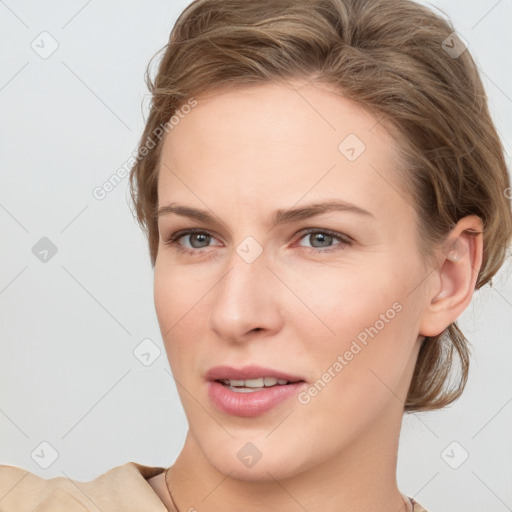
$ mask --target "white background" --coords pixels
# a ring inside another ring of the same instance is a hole
[[[152,273],[146,243],[130,211],[127,178],[100,202],[91,195],[132,155],[143,128],[148,97],[142,75],[151,56],[166,43],[171,26],[188,1],[97,1],[39,2],[0,0],[1,65],[0,70],[1,167],[0,190],[0,310],[1,332],[0,383],[0,463],[17,465],[46,478],[63,475],[85,481],[129,460],[156,466],[169,466],[180,451],[187,427],[166,359],[153,306]],[[479,291],[460,322],[474,349],[470,379],[464,395],[454,406],[439,412],[412,415],[404,419],[399,456],[399,488],[419,501],[432,512],[497,512],[512,510],[512,290],[510,257],[494,281],[495,285]],[[435,1],[452,19],[459,33],[466,41],[482,73],[496,124],[509,154],[512,146],[512,0],[484,1]],[[147,368],[133,354],[134,347],[149,337],[163,353]],[[44,440],[55,448],[59,456],[47,470],[39,466],[30,455]],[[44,30],[60,45],[48,59],[42,59],[30,46]],[[42,237],[48,237],[59,250],[46,264],[36,258],[31,249]],[[460,443],[447,453],[456,461],[466,449],[470,457],[457,469],[450,468],[441,455],[452,441]]]

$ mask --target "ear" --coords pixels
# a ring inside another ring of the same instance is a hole
[[[483,225],[479,216],[471,215],[461,219],[447,236],[443,245],[438,251],[437,268],[433,273],[426,308],[420,324],[420,334],[424,336],[435,336],[439,334],[458,318],[470,303],[482,262],[483,248]]]

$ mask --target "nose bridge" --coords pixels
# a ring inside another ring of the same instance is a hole
[[[227,271],[216,287],[211,304],[210,328],[223,338],[234,340],[239,340],[247,333],[255,328],[268,329],[275,329],[279,322],[278,294],[276,288],[275,277],[268,268],[268,256],[259,243],[251,237],[246,237],[233,251],[226,266]]]

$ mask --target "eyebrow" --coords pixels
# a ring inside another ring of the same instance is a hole
[[[336,211],[351,212],[363,216],[375,218],[372,213],[358,206],[351,203],[339,200],[329,200],[323,202],[310,204],[300,207],[274,210],[272,217],[272,228],[278,225],[300,221],[329,212]],[[181,205],[177,203],[172,203],[158,208],[157,214],[157,218],[165,215],[174,214],[190,218],[200,222],[217,225],[226,226],[216,215],[212,215],[209,211]]]

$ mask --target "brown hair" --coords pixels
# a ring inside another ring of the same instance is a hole
[[[419,221],[418,231],[420,248],[428,255],[434,244],[439,244],[459,219],[472,213],[483,220],[483,260],[476,284],[477,289],[489,281],[504,262],[512,231],[512,215],[508,194],[511,190],[502,146],[488,110],[486,95],[474,61],[455,34],[451,23],[425,7],[408,0],[195,0],[180,15],[172,30],[154,81],[150,77],[150,63],[146,72],[146,82],[152,95],[149,115],[139,145],[139,155],[130,173],[130,185],[137,218],[148,238],[151,262],[154,267],[158,246],[158,227],[155,213],[158,206],[157,183],[159,157],[164,138],[154,144],[153,138],[177,111],[194,96],[218,89],[297,78],[330,84],[345,97],[352,100],[392,125],[396,132],[402,168]],[[436,409],[449,405],[460,396],[467,382],[470,351],[468,342],[454,321],[441,334],[425,339],[420,350],[405,406],[406,412]],[[455,355],[460,359],[460,377],[450,383]]]

